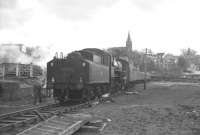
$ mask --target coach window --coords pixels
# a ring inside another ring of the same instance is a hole
[[[93,57],[93,61],[96,63],[101,64],[101,57],[97,55],[94,54]]]
[[[113,64],[115,67],[118,67],[118,64],[115,58],[114,57]]]

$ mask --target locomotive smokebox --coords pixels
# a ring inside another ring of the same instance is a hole
[[[70,95],[66,93],[69,93],[69,91],[76,91],[76,92],[82,89],[84,85],[84,80],[85,82],[86,78],[84,75],[86,71],[85,70],[87,65],[80,55],[79,52],[71,52],[65,59],[64,57],[60,58],[56,58],[49,62],[48,61],[47,68],[47,81],[48,88],[50,88],[54,90],[54,96],[64,98],[61,96],[67,96],[68,99]],[[52,83],[52,77],[54,81]]]

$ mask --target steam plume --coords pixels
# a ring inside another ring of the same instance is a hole
[[[20,44],[4,44],[0,46],[0,63],[14,63],[31,64],[29,63],[37,64],[41,65],[42,62],[44,62],[45,57],[48,51],[49,50],[45,50],[38,46],[34,47],[25,47],[24,45]]]

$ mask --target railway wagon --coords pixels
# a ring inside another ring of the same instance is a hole
[[[125,81],[126,83],[126,87],[131,87],[138,83],[146,83],[144,82],[145,80],[145,74],[146,73],[142,72],[133,65],[134,64],[130,62],[126,59],[119,58],[118,60],[122,63],[123,67],[123,71],[121,71],[125,73],[125,77],[123,77],[127,80]],[[150,78],[150,76],[147,72],[146,77],[147,80],[151,79]]]
[[[151,75],[148,73],[147,72],[145,77],[145,72],[141,72],[141,71],[135,68],[132,68],[132,70],[130,70],[129,75],[129,82],[133,84],[142,83],[146,83],[144,82],[146,78],[146,81],[149,81],[151,79]]]

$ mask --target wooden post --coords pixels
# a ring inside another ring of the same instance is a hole
[[[29,66],[30,66],[29,74],[31,78],[32,76],[33,78],[33,64],[31,62]]]
[[[109,88],[110,86],[109,91],[109,92],[111,96],[112,88],[112,57],[110,53],[109,56]]]
[[[146,58],[148,49],[146,47],[145,51],[144,60],[144,69],[145,73],[144,80],[144,90],[146,90],[146,85],[147,71],[147,65]]]
[[[16,66],[16,77],[20,76],[19,75],[19,63],[17,63]]]
[[[5,64],[3,62],[2,66],[3,64],[3,81],[5,78]]]

